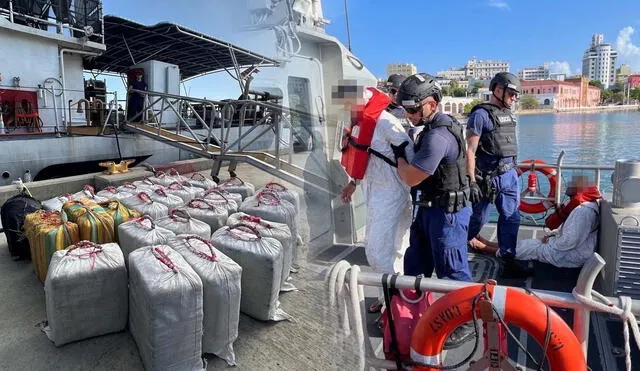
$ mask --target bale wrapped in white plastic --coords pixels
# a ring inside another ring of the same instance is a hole
[[[240,312],[242,268],[238,264],[215,248],[213,244],[209,241],[194,235],[181,235],[169,240],[167,244],[177,252],[181,254],[199,276],[203,284],[203,304],[204,312],[202,349],[203,353],[212,353],[223,359],[230,365],[235,365],[235,355],[233,349],[233,342],[238,338],[238,328]]]
[[[82,190],[76,193],[69,195],[69,200],[73,200],[88,199],[93,201],[97,203],[105,202],[110,199],[96,195],[94,187],[90,185],[85,185]]]
[[[45,210],[50,211],[58,211],[58,212],[62,211],[62,206],[71,199],[67,196],[59,196],[48,200],[42,201],[42,205]]]
[[[255,194],[255,188],[253,184],[245,182],[241,179],[237,177],[233,177],[222,181],[219,185],[219,187],[226,189],[228,192],[241,194],[243,200]]]
[[[259,232],[262,237],[271,237],[277,239],[281,244],[283,248],[283,267],[281,281],[281,287],[280,291],[292,291],[297,289],[289,280],[293,256],[292,254],[295,241],[288,226],[283,223],[273,222],[262,219],[259,217],[252,216],[242,212],[238,212],[229,216],[226,225],[231,226],[239,224],[246,224],[252,226]]]
[[[299,215],[300,211],[300,203],[299,194],[295,191],[279,183],[275,182],[269,182],[261,189],[256,192],[259,192],[266,189],[271,190],[278,194],[280,198],[285,200],[291,203],[295,206],[296,210],[296,214]]]
[[[135,181],[131,184],[139,188],[150,190],[154,190],[162,188],[162,186],[154,183],[150,180],[148,178],[136,181]]]
[[[145,368],[151,370],[200,371],[205,367],[202,359],[203,311],[203,296],[202,281],[181,255],[165,245],[154,245],[135,250],[129,257],[129,329],[136,343]]]
[[[142,217],[130,220],[118,226],[118,234],[120,243],[120,247],[126,260],[131,253],[135,250],[142,247],[158,244],[164,244],[170,238],[174,237],[175,233],[167,229],[157,226],[151,218],[147,215],[143,215]]]
[[[119,191],[133,194],[137,194],[143,192],[150,193],[157,189],[162,188],[161,186],[154,184],[151,186],[144,184],[135,185],[136,182],[133,183],[127,182],[117,188]]]
[[[192,174],[188,178],[189,183],[193,186],[207,190],[208,189],[217,186],[216,182],[204,176],[203,174],[197,172]]]
[[[165,205],[152,199],[147,192],[141,192],[137,194],[127,198],[122,199],[121,201],[124,205],[141,213],[142,214],[146,214],[150,216],[154,219],[157,219],[168,215],[168,207]]]
[[[229,214],[237,213],[238,209],[238,203],[232,199],[226,197],[224,193],[217,190],[212,190],[207,192],[206,196],[203,198],[217,204],[223,205],[227,209]]]
[[[204,191],[200,188],[194,187],[176,182],[173,182],[163,190],[168,194],[172,194],[177,196],[181,198],[185,203],[195,198],[198,198],[204,195]]]
[[[128,310],[128,297],[127,274],[123,255],[117,243],[111,243],[100,245],[87,241],[82,241],[72,246],[69,250],[59,250],[53,254],[44,286],[48,326],[43,329],[48,337],[57,347],[71,342],[120,331],[126,327]]]
[[[250,197],[244,201],[239,208],[239,211],[250,215],[259,217],[266,220],[275,222],[284,223],[290,228],[292,235],[295,241],[292,249],[293,271],[296,271],[296,265],[298,249],[298,220],[296,211],[294,205],[278,196],[278,194],[268,189],[264,189],[253,197]]]
[[[120,200],[125,198],[130,197],[134,194],[133,193],[119,190],[115,187],[111,186],[108,186],[101,191],[97,192],[97,196],[105,198],[109,200]]]
[[[227,190],[223,188],[219,187],[213,187],[206,190],[202,198],[208,199],[210,194],[213,194],[210,197],[217,198],[219,194],[223,195],[227,199],[235,201],[238,206],[242,203],[243,199],[242,195],[238,193],[231,193]]]
[[[278,240],[268,237],[261,237],[259,232],[251,226],[241,224],[230,227],[226,226],[213,233],[211,241],[216,248],[239,264],[242,268],[242,287],[241,312],[246,314],[256,319],[266,321],[271,320],[276,321],[290,319],[292,318],[280,308],[279,297],[283,260],[283,248]]]
[[[169,230],[173,232],[177,235],[183,234],[196,235],[206,239],[209,239],[212,233],[211,228],[208,224],[192,217],[186,209],[182,208],[178,209],[171,209],[166,217],[161,218],[156,221],[156,225]]]
[[[165,205],[170,209],[180,207],[184,205],[185,201],[181,198],[173,194],[166,193],[165,189],[162,187],[160,187],[154,191],[150,192],[149,194],[152,200],[160,203]]]
[[[188,179],[180,175],[176,170],[172,168],[167,171],[158,171],[155,176],[150,177],[147,179],[156,184],[166,187],[175,182],[181,183],[188,180]]]
[[[225,225],[228,217],[228,210],[225,205],[218,204],[210,200],[200,199],[199,198],[190,201],[184,206],[191,216],[206,223],[211,227],[211,231],[214,232]]]

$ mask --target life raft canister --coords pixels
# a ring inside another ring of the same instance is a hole
[[[370,147],[378,118],[391,102],[390,97],[376,89],[372,88],[367,88],[373,95],[365,105],[363,110],[352,124],[351,129],[345,129],[342,138],[342,151],[341,164],[349,176],[354,179],[363,179],[367,167],[370,154]]]
[[[550,188],[546,197],[551,199],[555,197],[557,180],[557,173],[556,169],[545,167],[541,167],[538,165],[546,165],[547,163],[539,159],[533,160],[529,159],[522,162],[524,164],[530,164],[518,166],[516,169],[518,176],[522,176],[525,172],[529,172],[526,193],[537,194],[539,193],[536,171],[545,175],[548,179]],[[554,202],[549,200],[532,203],[527,202],[521,199],[519,207],[520,211],[530,214],[537,214],[542,213],[554,206]],[[531,169],[531,164],[535,164],[535,167],[533,171]]]
[[[524,330],[542,346],[544,346],[547,328],[547,306],[537,298],[521,290],[503,286],[489,285],[473,285],[449,293],[434,302],[427,310],[419,321],[412,337],[411,350],[411,360],[419,364],[443,366],[442,352],[445,341],[456,328],[473,319],[472,309],[474,300],[486,290],[499,316],[508,324],[512,324]],[[550,341],[546,351],[547,360],[551,370],[556,371],[566,370],[587,371],[587,365],[579,342],[569,327],[557,313],[549,308]],[[439,368],[416,365],[411,370],[418,371],[435,371]],[[476,307],[477,316],[480,316],[478,305]]]

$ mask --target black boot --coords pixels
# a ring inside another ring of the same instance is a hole
[[[445,350],[457,348],[469,341],[473,339],[476,334],[473,322],[469,322],[462,325],[455,329],[453,333],[450,334],[444,345],[443,349]]]
[[[503,268],[501,276],[503,278],[511,279],[526,278],[533,275],[533,270],[526,265],[516,260],[514,256],[509,254],[506,254],[501,257],[503,264]]]

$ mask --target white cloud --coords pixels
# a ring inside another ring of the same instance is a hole
[[[570,66],[569,62],[565,61],[551,61],[553,62],[548,62],[549,67],[549,71],[552,73],[558,73],[565,74],[568,76],[572,75]]]
[[[488,6],[496,8],[503,10],[509,10],[510,8],[508,3],[504,0],[489,0],[487,4]]]
[[[620,57],[618,62],[629,64],[632,70],[640,70],[640,46],[634,44],[632,40],[632,36],[635,32],[634,27],[628,26],[620,30],[616,42],[616,48],[618,52]]]

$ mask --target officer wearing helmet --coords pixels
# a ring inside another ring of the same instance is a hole
[[[518,148],[517,137],[517,119],[510,109],[516,101],[520,92],[520,81],[514,74],[500,71],[491,81],[489,87],[492,93],[489,102],[476,105],[471,111],[467,124],[467,168],[472,181],[470,185],[473,210],[468,232],[469,244],[473,249],[475,242],[475,238],[487,221],[489,205],[494,203],[499,214],[498,225],[499,256],[504,264],[502,276],[506,278],[514,278],[525,277],[531,274],[530,270],[515,260],[515,254],[520,218],[519,210],[520,196],[519,178],[515,167]]]
[[[396,95],[396,103],[404,108],[410,121],[417,126],[424,126],[418,136],[414,145],[414,158],[409,163],[406,159],[403,146],[392,146],[398,165],[398,172],[402,180],[412,187],[414,192],[414,205],[418,207],[410,233],[410,245],[405,254],[404,261],[404,273],[412,276],[423,275],[430,278],[434,269],[438,278],[462,281],[472,281],[467,259],[467,235],[469,222],[472,211],[469,199],[469,183],[466,166],[466,149],[462,126],[455,118],[437,111],[442,95],[441,89],[434,77],[427,74],[420,73],[408,77],[401,85]],[[454,347],[470,339],[474,329],[467,324],[457,329],[446,343],[447,348]]]
[[[385,87],[388,95],[392,101],[387,110],[389,112],[401,121],[402,125],[410,136],[413,137],[412,133],[414,127],[407,118],[406,113],[402,107],[396,104],[395,99],[396,94],[399,88],[406,77],[402,75],[398,74],[393,74],[388,77]]]

